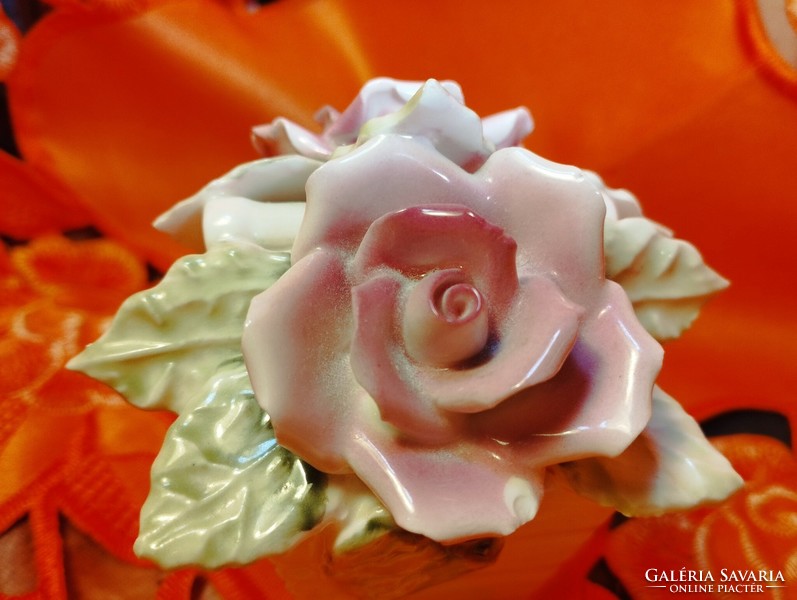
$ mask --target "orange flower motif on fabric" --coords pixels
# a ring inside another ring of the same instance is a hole
[[[663,592],[670,598],[693,598],[693,592],[670,593],[652,586],[646,574],[652,568],[658,573],[678,573],[683,569],[701,574],[712,573],[713,581],[702,581],[704,585],[713,583],[716,597],[726,597],[719,586],[759,585],[760,589],[747,589],[763,600],[784,600],[794,597],[797,584],[797,462],[785,444],[768,437],[744,433],[715,438],[715,444],[746,482],[744,489],[720,505],[662,517],[631,520],[614,531],[609,541],[606,557],[610,567],[635,600],[661,599]],[[759,571],[771,574],[770,581],[763,581]],[[681,585],[701,583],[685,581]]]
[[[149,468],[172,419],[168,414],[140,411],[128,405],[111,389],[83,375],[65,369],[63,364],[87,344],[97,338],[123,298],[146,285],[146,268],[139,259],[111,240],[74,241],[53,233],[7,249],[0,244],[0,598],[104,598],[124,580],[126,598],[187,598],[192,592],[204,597],[272,598],[264,590],[273,589],[275,599],[286,597],[279,580],[268,563],[207,574],[191,569],[168,573],[134,556],[132,548],[138,529],[138,512],[148,485]],[[65,215],[43,194],[28,193],[28,232],[45,231]],[[23,202],[19,195],[7,193],[8,206]],[[19,181],[13,171],[6,181]]]
[[[142,288],[146,283],[146,270],[139,260],[116,243],[99,239],[75,243],[59,236],[50,236],[37,239],[31,245],[14,250],[12,260],[17,270],[30,288],[61,306],[78,309],[94,310],[107,314],[115,310],[127,295]]]
[[[146,270],[135,258],[113,242],[93,239],[79,244],[62,237],[48,236],[3,253],[1,289],[6,292],[0,304],[0,396],[0,410],[5,416],[0,441],[1,445],[30,407],[38,404],[40,408],[64,411],[67,405],[73,410],[86,410],[94,403],[118,402],[116,395],[97,383],[63,368],[67,360],[100,334],[107,318],[124,296],[142,287],[146,281]]]
[[[19,50],[20,36],[19,32],[13,22],[8,17],[0,5],[0,81],[4,80],[15,64]]]

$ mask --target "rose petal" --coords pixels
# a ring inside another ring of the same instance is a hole
[[[401,323],[402,340],[407,355],[418,364],[441,368],[462,366],[467,361],[486,351],[490,335],[489,310],[485,297],[473,283],[470,277],[460,269],[449,269],[430,273],[414,285],[405,300]]]
[[[425,206],[421,205],[388,214],[376,220],[368,230],[357,251],[352,267],[353,275],[359,279],[364,277],[372,270],[387,267],[394,269],[409,277],[419,277],[435,270],[459,268],[468,274],[486,298],[491,310],[504,312],[517,289],[517,277],[515,263],[516,243],[499,228],[491,224],[468,208],[461,205],[443,205]]]
[[[578,169],[547,161],[522,148],[508,148],[495,152],[477,172],[469,174],[423,143],[399,136],[375,137],[336,161],[323,165],[307,179],[307,215],[293,249],[294,261],[319,246],[330,245],[354,250],[373,222],[386,214],[414,206],[465,205],[489,223],[499,224],[518,245],[518,271],[522,274],[546,273],[555,278],[567,296],[576,300],[591,293],[602,282],[595,274],[603,272],[602,231],[605,209],[602,197]],[[568,243],[562,243],[563,231]]]
[[[585,169],[583,172],[586,179],[597,188],[604,200],[606,208],[606,221],[624,219],[630,217],[642,216],[642,211],[638,201],[632,193],[624,189],[615,189],[607,187],[599,174]]]
[[[269,159],[263,159],[243,164],[207,185],[195,195],[177,204],[168,211],[159,216],[154,223],[155,227],[170,234],[176,239],[196,251],[204,251],[205,245],[203,238],[202,214],[205,207],[210,200],[218,198],[241,197],[261,202],[278,202],[305,201],[304,187],[308,177],[321,163],[301,156],[286,156]]]
[[[304,215],[304,202],[257,202],[241,197],[223,197],[208,200],[204,208],[202,229],[205,246],[210,247],[223,242],[236,241],[251,242],[271,251],[289,251],[292,246]]]
[[[348,468],[339,451],[340,436],[347,436],[345,424],[357,400],[352,397],[352,390],[360,387],[352,379],[348,361],[348,338],[352,329],[348,287],[342,265],[336,255],[319,250],[293,266],[275,284],[252,300],[242,339],[244,356],[257,400],[271,417],[279,443],[323,471],[331,473],[347,472]],[[325,327],[318,327],[318,315],[324,315]]]
[[[462,99],[451,94],[438,82],[432,79],[426,82],[409,101],[398,110],[384,116],[374,118],[365,123],[360,130],[358,141],[362,142],[381,134],[394,134],[406,136],[416,136],[427,139],[441,154],[462,167],[472,171],[474,166],[478,167],[494,148],[485,144],[480,117],[462,103]]]
[[[367,121],[400,111],[425,83],[418,81],[403,81],[386,78],[376,78],[367,82],[353,102],[341,114],[329,107],[322,109],[315,117],[324,127],[323,133],[317,134],[285,118],[277,118],[272,123],[258,126],[252,129],[252,140],[256,148],[265,155],[284,154],[299,154],[319,160],[328,160],[338,146],[354,144],[362,127]],[[436,85],[463,104],[463,99],[461,90],[455,82],[445,81]]]
[[[340,116],[340,112],[333,107],[327,105],[319,109],[314,116],[314,120],[321,125],[325,130],[332,126],[332,125]]]
[[[243,164],[207,185],[202,191],[215,197],[222,196],[241,196],[262,202],[280,202],[304,199],[304,187],[309,175],[323,163],[302,156],[282,156],[268,159],[263,159]]]
[[[553,376],[559,369],[576,338],[581,310],[566,300],[550,281],[540,278],[529,283],[528,296],[519,304],[506,328],[506,339],[501,341],[498,353],[483,364],[469,369],[448,369],[426,368],[411,362],[395,338],[396,301],[401,283],[394,277],[383,276],[373,278],[353,290],[356,329],[352,344],[352,368],[359,382],[378,403],[383,418],[414,439],[439,443],[456,438],[464,424],[464,416],[439,411],[443,409],[457,413],[474,412],[490,408],[523,389]]]
[[[599,291],[603,269],[602,225],[604,221],[605,207],[602,197],[580,169],[552,162],[521,148],[507,148],[493,153],[477,174],[489,182],[490,196],[501,201],[493,200],[494,206],[479,210],[480,214],[491,222],[501,224],[518,245],[518,269],[521,279],[525,273],[544,273],[555,280],[567,298],[585,306],[591,302],[588,298]],[[494,217],[492,212],[501,210]]]
[[[354,143],[362,125],[371,120],[399,110],[413,97],[425,83],[420,81],[404,81],[387,78],[375,78],[365,84],[355,99],[324,133],[331,140],[338,145]],[[458,99],[460,103],[464,102],[461,89],[457,83],[452,81],[444,81],[439,84],[447,93]]]
[[[519,145],[525,137],[531,133],[534,125],[532,117],[528,110],[524,106],[511,110],[505,111],[491,115],[482,119],[484,137],[495,145],[496,149]]]
[[[395,333],[396,327],[397,303],[402,285],[398,274],[375,277],[352,289],[355,329],[351,347],[351,368],[357,380],[378,405],[382,419],[394,425],[413,439],[430,443],[442,444],[454,440],[458,434],[457,420],[463,420],[455,415],[448,415],[439,410],[431,399],[418,388],[409,372],[411,368]]]
[[[650,418],[652,388],[660,367],[663,353],[661,348],[632,316],[630,303],[620,287],[612,282],[606,282],[606,288],[593,313],[585,315],[579,338],[557,377],[523,391],[489,411],[476,414],[471,425],[473,431],[502,441],[510,453],[517,452],[513,459],[533,465],[545,465],[597,455],[618,456],[640,434]]]
[[[710,444],[693,418],[684,411],[678,402],[656,387],[653,394],[653,407],[651,419],[645,430],[626,451],[614,458],[591,458],[562,465],[563,471],[576,491],[606,506],[612,506],[624,514],[636,516],[660,515],[666,511],[689,508],[706,502],[724,499],[744,483],[725,457]]]
[[[465,106],[461,89],[455,82],[430,80],[423,82],[402,81],[379,77],[367,82],[353,103],[342,114],[327,106],[317,113],[315,119],[323,125],[323,133],[315,133],[285,118],[277,118],[272,123],[256,126],[252,131],[252,143],[263,155],[298,154],[321,160],[328,160],[339,147],[363,142],[378,134],[393,133],[427,138],[444,154],[460,165],[474,167],[479,165],[486,154],[495,149],[517,145],[531,132],[533,125],[530,113],[523,107],[501,112],[482,119]],[[440,132],[450,132],[447,136]]]
[[[487,410],[526,388],[547,380],[558,372],[576,340],[583,310],[565,298],[555,284],[541,277],[536,277],[524,282],[512,310],[501,327],[496,352],[485,359],[483,364],[466,369],[432,370],[418,369],[418,387],[440,407],[452,411],[469,413]]]
[[[270,124],[256,126],[252,130],[252,140],[255,147],[258,151],[267,156],[297,154],[316,160],[327,160],[334,150],[334,146],[327,142],[323,137],[308,130],[285,118],[277,118]]]
[[[398,136],[375,137],[342,158],[320,166],[307,181],[307,210],[304,224],[292,252],[293,261],[298,260],[319,246],[340,246],[354,250],[374,221],[385,214],[416,205],[463,204],[465,199],[472,199],[467,203],[477,213],[490,220],[479,206],[486,203],[487,193],[478,181],[471,181],[463,177],[464,172],[427,145]],[[381,164],[389,164],[389,168],[376,168]]]
[[[543,472],[518,477],[494,454],[483,449],[469,448],[461,454],[451,449],[436,451],[423,446],[412,447],[385,436],[357,435],[348,449],[347,457],[356,474],[361,477],[385,504],[399,526],[439,541],[453,541],[478,536],[507,535],[535,516],[543,491]]]

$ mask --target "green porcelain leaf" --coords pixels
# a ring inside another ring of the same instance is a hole
[[[686,413],[678,402],[658,388],[654,386],[651,421],[641,435],[618,457],[594,457],[563,464],[558,467],[577,492],[601,504],[612,507],[629,516],[656,516],[668,511],[688,509],[706,502],[722,501],[744,483],[725,457],[710,444],[694,419]]]
[[[328,481],[327,494],[328,499],[326,520],[336,522],[337,526],[337,534],[332,548],[336,554],[343,554],[365,546],[385,534],[397,529],[396,525],[387,509],[362,482],[357,476],[349,474],[330,476]]]
[[[263,556],[287,551],[322,519],[326,504],[326,477],[277,444],[268,417],[255,401],[244,364],[238,360],[225,365],[205,385],[200,402],[179,416],[168,432],[162,448],[152,468],[150,494],[142,509],[140,534],[135,546],[136,554],[152,559],[168,569],[195,563],[210,568],[232,563],[248,563]]]
[[[287,253],[275,253],[250,244],[227,244],[214,247],[204,254],[184,257],[176,262],[157,286],[129,297],[120,308],[108,331],[69,363],[69,368],[81,371],[112,386],[136,406],[149,409],[166,409],[180,413],[190,400],[199,397],[208,379],[223,362],[241,357],[240,341],[244,322],[251,299],[276,281],[290,267]]]
[[[605,231],[606,276],[621,285],[632,302],[638,318],[645,328],[657,339],[662,341],[678,337],[696,318],[703,303],[713,294],[727,287],[728,282],[705,264],[698,250],[687,242],[672,237],[669,231],[650,220],[643,217],[632,217],[618,220],[606,220]]]
[[[68,365],[112,386],[139,408],[167,409],[180,414],[165,437],[161,452],[152,467],[150,494],[143,508],[136,552],[168,568],[195,564],[210,568],[250,562],[263,556],[287,551],[323,520],[338,523],[337,551],[347,551],[365,544],[395,527],[386,510],[354,476],[337,476],[333,485],[320,473],[277,444],[269,418],[255,401],[241,352],[240,339],[251,299],[274,283],[289,268],[289,255],[272,252],[251,244],[217,245],[201,255],[188,256],[176,262],[157,286],[132,296],[122,305],[107,332]]]

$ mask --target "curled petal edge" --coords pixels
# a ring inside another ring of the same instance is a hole
[[[347,457],[355,472],[365,480],[391,513],[397,525],[409,531],[421,534],[439,542],[453,542],[494,535],[508,535],[536,516],[544,490],[544,470],[516,475],[510,472],[489,451],[476,449],[461,456],[453,452],[431,452],[425,447],[413,448],[388,436],[356,436],[347,453]]]
[[[445,87],[435,80],[428,80],[402,108],[395,112],[371,119],[361,127],[357,143],[362,143],[378,135],[395,134],[411,137],[427,138],[441,154],[467,170],[475,170],[495,149],[483,134],[482,120],[475,112],[465,106],[460,99],[450,93]]]
[[[428,81],[404,81],[383,77],[374,79],[366,83],[354,101],[325,128],[324,134],[337,145],[353,143],[364,124],[372,119],[398,111],[408,103]],[[451,81],[434,82],[464,105],[464,96],[458,83]]]
[[[305,202],[305,185],[308,178],[322,163],[306,157],[293,155],[254,161],[238,166],[206,186],[193,196],[178,203],[168,211],[157,218],[154,223],[154,227],[171,235],[177,240],[196,252],[202,252],[207,248],[203,235],[203,213],[209,201],[233,198],[244,198],[252,201],[265,203]]]
[[[515,109],[500,112],[489,116],[482,119],[484,137],[498,149],[519,145],[533,130],[534,122],[530,112],[524,106]]]
[[[428,206],[421,205],[390,212],[376,219],[367,230],[354,257],[351,270],[357,280],[361,279],[371,272],[387,266],[407,276],[416,278],[432,271],[458,267],[469,273],[487,296],[492,308],[503,313],[517,290],[516,254],[517,244],[501,229],[491,224],[465,206],[440,204]]]
[[[650,418],[652,389],[661,366],[663,350],[633,317],[630,303],[619,285],[607,280],[605,292],[585,317],[576,342],[556,377],[523,390],[488,411],[479,413],[472,424],[474,430],[503,441],[502,450],[517,464],[548,466],[593,456],[616,456],[624,452],[646,427]],[[570,398],[566,405],[550,402],[551,398]]]
[[[304,202],[257,202],[241,197],[212,198],[207,203],[203,211],[202,224],[204,243],[209,248],[222,243],[233,242],[250,242],[270,251],[287,252],[291,249],[303,218],[305,206]]]
[[[298,154],[310,158],[324,161],[328,160],[334,150],[334,146],[328,142],[320,135],[314,133],[284,118],[277,118],[270,124],[255,126],[251,132],[251,140],[256,150],[265,156],[276,155]]]
[[[419,395],[412,385],[399,374],[399,364],[404,366],[407,359],[402,357],[403,351],[392,337],[395,326],[396,301],[402,284],[397,277],[381,276],[372,279],[354,288],[352,292],[356,325],[351,347],[351,367],[358,382],[374,400],[379,409],[381,419],[405,431],[412,432],[414,440],[432,444],[450,443],[456,440],[460,429],[453,424],[458,417],[439,410],[430,399]],[[375,365],[370,369],[361,367],[369,364]]]

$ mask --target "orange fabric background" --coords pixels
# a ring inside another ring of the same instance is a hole
[[[367,3],[350,0],[282,0],[255,10],[236,0],[110,1],[62,1],[23,38],[7,78],[11,116],[25,163],[0,155],[0,192],[3,196],[2,233],[25,240],[92,223],[108,237],[108,246],[94,258],[50,237],[28,249],[14,249],[4,261],[5,317],[25,307],[46,305],[54,326],[42,334],[46,346],[63,335],[59,328],[76,314],[97,328],[123,296],[141,285],[143,260],[163,269],[184,250],[148,226],[154,216],[234,165],[257,157],[248,142],[249,127],[282,115],[310,125],[314,111],[325,103],[343,109],[366,78],[382,75],[411,79],[448,78],[461,82],[470,106],[483,115],[521,104],[529,106],[537,124],[526,145],[548,158],[597,170],[611,186],[629,188],[639,197],[647,214],[702,249],[707,262],[732,281],[731,288],[709,304],[692,330],[668,346],[661,385],[700,419],[732,408],[760,408],[788,414],[794,432],[797,346],[796,271],[792,247],[797,235],[797,74],[771,50],[752,0],[695,0],[680,2],[507,1],[464,4],[456,1]],[[22,517],[26,486],[33,485],[49,503],[60,488],[34,482],[57,455],[41,439],[41,428],[57,426],[66,446],[83,448],[73,464],[115,455],[118,445],[101,442],[135,411],[99,408],[86,400],[88,382],[73,382],[58,390],[79,397],[81,423],[26,407],[63,402],[36,389],[23,412],[14,408],[20,397],[5,391],[8,449],[0,458],[13,462],[18,478],[5,478],[2,500],[18,502],[2,524],[9,527]],[[9,367],[20,342],[8,337],[4,375],[9,389],[32,389],[23,367]],[[142,417],[151,444],[121,461],[136,462],[154,452],[168,417]],[[55,534],[58,508],[40,508],[30,522]],[[84,517],[83,528],[108,547],[121,544],[102,537],[103,521]],[[168,584],[187,593],[194,575],[177,575]],[[254,585],[243,576],[216,585],[231,590]],[[144,491],[133,485],[128,499],[131,516]],[[35,253],[50,256],[49,266],[26,267]],[[95,269],[96,279],[69,279],[82,269]],[[36,564],[60,565],[40,548]],[[51,593],[64,593],[63,577],[55,575]],[[65,434],[73,425],[83,441]],[[97,288],[117,289],[99,298]]]

